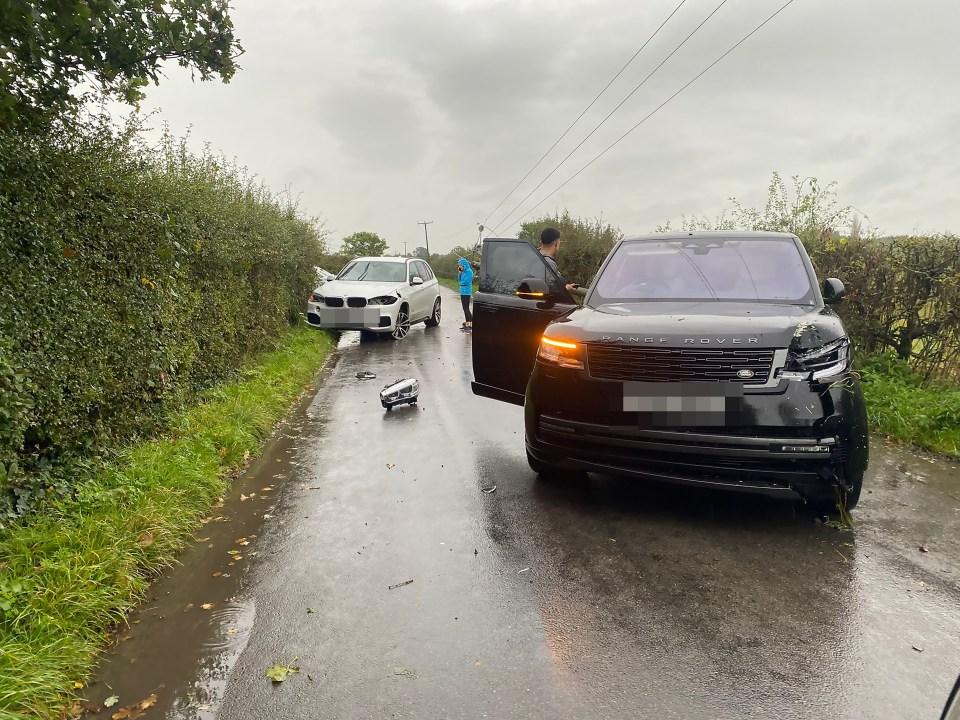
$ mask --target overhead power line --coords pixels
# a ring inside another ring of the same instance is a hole
[[[567,154],[552,170],[513,207],[495,226],[497,230],[541,187],[545,184],[547,180],[555,174],[573,154],[577,152],[583,145],[591,137],[634,95],[656,74],[671,57],[675,54],[715,15],[729,0],[723,0],[656,66],[571,150]]]
[[[788,0],[784,4],[748,33],[723,53],[685,84],[599,153],[558,186],[549,192],[517,218],[514,222],[518,222],[526,217],[553,195],[559,191],[638,128],[730,54],[770,22],[796,0]]]
[[[488,221],[523,183],[540,165],[543,161],[558,145],[610,87],[633,62],[669,21],[681,8],[688,0],[681,0],[672,11],[637,50],[596,95],[593,99],[570,124],[516,184],[487,215],[482,224],[486,225]]]

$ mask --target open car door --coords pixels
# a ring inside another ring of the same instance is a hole
[[[524,240],[487,238],[483,242],[479,289],[474,297],[472,353],[474,376],[472,387],[474,394],[523,406],[526,386],[533,367],[542,332],[549,322],[577,306],[555,271],[549,267],[540,252]]]

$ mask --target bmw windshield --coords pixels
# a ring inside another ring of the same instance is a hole
[[[684,301],[730,301],[809,305],[817,301],[816,291],[802,251],[791,237],[740,238],[719,236],[707,238],[626,240],[619,246],[604,268],[589,301],[592,306],[667,300]]]
[[[348,264],[337,277],[338,280],[351,281],[390,282],[406,282],[407,276],[406,263],[400,262],[374,261],[355,261]]]

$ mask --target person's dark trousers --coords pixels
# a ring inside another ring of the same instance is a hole
[[[471,302],[471,295],[461,295],[461,301],[466,322],[472,322],[473,316],[470,308]]]

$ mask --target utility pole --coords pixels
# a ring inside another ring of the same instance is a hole
[[[404,254],[403,252],[404,257],[407,257],[407,241],[403,241],[404,249]]]
[[[428,230],[427,226],[435,221],[421,221],[417,223],[424,226],[425,238],[426,250],[429,258],[430,256],[428,234]]]

